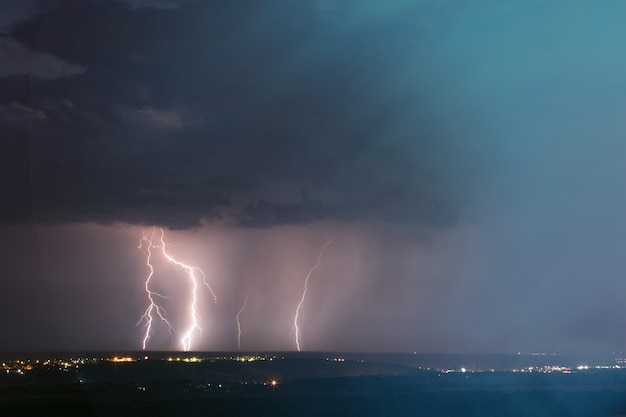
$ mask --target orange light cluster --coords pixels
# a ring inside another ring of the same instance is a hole
[[[112,362],[134,362],[135,360],[134,358],[128,357],[114,357],[112,360]]]

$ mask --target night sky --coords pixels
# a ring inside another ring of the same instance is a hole
[[[240,316],[242,350],[295,350],[294,315],[310,271],[308,290],[298,316],[302,350],[437,352],[513,352],[626,351],[626,1],[370,0],[0,0],[0,351],[140,349],[146,329],[139,322],[149,303],[145,290],[147,247],[138,247],[143,234],[164,230],[167,251],[179,261],[202,269],[218,300],[199,284],[197,310],[203,332],[194,334],[193,350],[237,350],[237,313],[249,299]],[[153,247],[151,285],[175,332],[155,318],[147,349],[181,349],[180,338],[189,322],[190,281],[184,270],[169,262]]]

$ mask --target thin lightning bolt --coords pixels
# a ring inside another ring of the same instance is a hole
[[[304,284],[304,289],[296,310],[294,320],[295,339],[297,351],[301,351],[299,336],[299,327],[298,322],[300,310],[305,300],[308,289],[308,283],[311,276],[315,269],[320,265],[323,253],[325,248],[332,243],[336,242],[336,240],[332,240],[325,243],[321,248],[317,259],[317,263],[310,269],[306,277]]]
[[[236,318],[238,333],[237,339],[238,343],[238,350],[241,350],[241,331],[240,316],[242,312],[246,309],[247,305],[248,299],[250,292],[248,291],[245,298],[244,303],[242,307],[238,312],[236,316]]]
[[[190,313],[191,323],[183,335],[180,341],[185,351],[189,351],[191,347],[192,337],[196,331],[202,334],[202,330],[198,322],[197,305],[198,280],[201,278],[203,283],[209,290],[216,303],[217,298],[212,288],[206,280],[206,276],[200,268],[188,265],[177,260],[166,251],[166,244],[164,238],[164,231],[160,227],[160,245],[155,245],[153,240],[154,234],[154,229],[150,232],[145,232],[140,244],[140,249],[144,242],[148,244],[147,248],[148,256],[147,264],[150,268],[150,272],[146,281],[146,288],[150,302],[149,306],[141,320],[146,322],[146,333],[143,343],[143,349],[145,349],[146,343],[150,336],[151,325],[153,320],[152,312],[156,311],[160,319],[164,321],[168,324],[170,331],[174,329],[165,318],[165,312],[163,308],[157,305],[154,301],[153,294],[163,298],[162,295],[149,290],[149,282],[154,273],[154,269],[150,262],[152,248],[160,248],[164,258],[185,270],[191,282],[191,302],[189,307]]]

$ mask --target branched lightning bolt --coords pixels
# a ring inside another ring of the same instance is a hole
[[[311,276],[315,269],[320,265],[323,253],[325,248],[332,243],[336,242],[336,240],[332,240],[327,242],[321,247],[317,260],[316,264],[310,269],[305,279],[303,292],[300,300],[297,306],[294,318],[295,339],[297,351],[301,351],[299,336],[299,327],[298,322],[300,310],[305,300],[308,289],[308,283]]]
[[[206,280],[206,276],[200,268],[188,265],[177,260],[166,251],[166,244],[164,238],[164,231],[160,227],[160,245],[155,245],[153,240],[154,236],[154,229],[149,232],[145,232],[140,243],[140,249],[145,241],[147,244],[147,265],[149,266],[150,272],[146,281],[146,290],[151,303],[139,322],[146,321],[146,334],[143,341],[143,348],[145,349],[146,343],[150,336],[151,325],[153,319],[152,312],[155,310],[159,318],[168,324],[170,331],[174,329],[165,318],[165,310],[154,302],[154,295],[164,298],[162,295],[149,290],[149,283],[154,273],[154,269],[150,262],[152,253],[150,249],[157,248],[161,249],[162,255],[170,262],[182,268],[187,274],[191,282],[191,302],[189,307],[190,313],[191,323],[183,335],[180,341],[185,351],[190,350],[193,335],[196,331],[202,334],[202,330],[198,322],[198,317],[196,308],[198,299],[198,280],[201,277],[203,283],[209,290],[216,303],[217,298],[212,288]]]
[[[154,268],[151,262],[152,253],[151,249],[155,247],[152,240],[154,235],[154,230],[148,232],[144,232],[139,244],[138,248],[141,249],[146,246],[147,253],[146,264],[149,268],[149,272],[145,282],[145,289],[148,297],[149,303],[147,308],[137,324],[138,325],[144,322],[145,334],[142,343],[142,349],[145,350],[148,339],[149,340],[152,328],[153,316],[155,312],[159,319],[165,323],[168,327],[169,332],[173,333],[173,328],[171,324],[165,317],[166,313],[165,309],[156,303],[154,297],[166,298],[164,296],[150,289],[150,282],[154,274]]]
[[[238,333],[237,339],[238,343],[238,350],[241,350],[241,331],[240,316],[242,312],[246,309],[249,295],[249,290],[245,298],[244,303],[242,307],[238,312],[236,316],[236,318]]]

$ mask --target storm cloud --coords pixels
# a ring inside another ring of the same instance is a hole
[[[191,227],[219,217],[243,226],[306,222],[319,218],[363,219],[372,218],[428,225],[454,225],[479,179],[473,167],[481,158],[480,144],[465,144],[451,110],[437,105],[439,86],[432,83],[432,40],[421,35],[428,29],[417,21],[421,8],[416,5],[400,23],[387,19],[372,19],[345,30],[350,14],[329,23],[315,14],[317,4],[277,2],[245,8],[241,4],[197,3],[133,2],[63,2],[16,25],[4,44],[14,49],[39,51],[30,68],[17,59],[7,60],[0,79],[2,98],[24,108],[38,108],[47,115],[47,125],[39,126],[24,119],[3,136],[21,136],[26,152],[18,163],[32,166],[29,177],[21,180],[30,187],[5,196],[9,201],[31,196],[21,207],[24,220],[119,222]],[[317,214],[299,200],[303,189],[317,202]],[[173,220],[182,211],[189,220]],[[355,5],[354,18],[364,12]],[[6,223],[16,216],[2,216]],[[281,196],[271,193],[281,187]],[[229,204],[233,196],[239,205]]]

